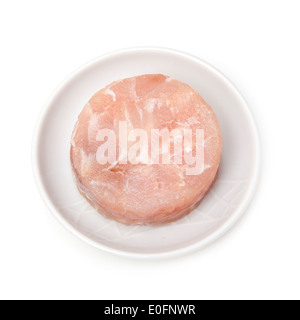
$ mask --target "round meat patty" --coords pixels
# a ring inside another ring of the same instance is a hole
[[[187,214],[199,204],[213,183],[219,166],[222,149],[222,138],[217,118],[211,107],[205,102],[199,94],[186,84],[166,76],[159,75],[144,75],[117,81],[98,91],[85,106],[79,117],[74,130],[71,143],[71,162],[79,191],[101,214],[125,224],[159,224],[174,221]],[[146,133],[148,137],[148,144],[141,144]],[[108,132],[115,133],[115,138],[111,136]]]

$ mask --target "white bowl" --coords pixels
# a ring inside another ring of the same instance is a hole
[[[38,123],[34,138],[33,153],[33,168],[39,191],[47,206],[62,224],[83,240],[100,249],[110,252],[128,256],[151,257],[170,256],[202,248],[218,238],[230,229],[244,213],[254,194],[258,180],[260,161],[260,147],[257,129],[252,115],[247,104],[235,86],[223,75],[212,66],[198,58],[182,52],[168,49],[152,48],[136,48],[123,50],[103,56],[84,66],[62,83],[47,103]],[[213,187],[197,209],[184,218],[171,224],[158,227],[142,226],[126,226],[107,219],[97,213],[79,193],[72,177],[69,155],[71,134],[78,115],[85,104],[94,93],[112,81],[137,75],[160,73],[173,77],[190,85],[212,106],[219,120],[223,137],[223,153],[218,177]]]

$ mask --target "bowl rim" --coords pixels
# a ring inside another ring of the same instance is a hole
[[[125,257],[150,259],[157,258],[168,258],[182,255],[194,252],[203,248],[216,241],[231,229],[241,218],[248,208],[254,196],[258,186],[261,166],[261,142],[257,124],[255,120],[251,109],[244,97],[233,82],[226,77],[223,73],[206,61],[194,55],[175,49],[152,46],[144,46],[140,47],[132,47],[113,51],[99,56],[79,67],[61,82],[50,96],[43,107],[38,118],[34,131],[32,141],[32,167],[34,179],[38,190],[43,201],[48,209],[61,224],[68,230],[80,239],[98,249]],[[62,216],[48,196],[46,189],[43,183],[39,162],[39,146],[40,136],[48,109],[57,95],[73,78],[86,69],[99,62],[111,57],[130,53],[133,54],[140,52],[150,53],[151,52],[169,54],[192,60],[197,63],[204,65],[208,68],[231,88],[240,101],[246,112],[252,128],[253,137],[255,141],[256,151],[253,177],[249,182],[249,186],[244,198],[241,203],[229,219],[219,228],[204,239],[185,247],[168,251],[156,253],[140,253],[117,249],[101,244],[94,240],[83,234],[74,227]]]

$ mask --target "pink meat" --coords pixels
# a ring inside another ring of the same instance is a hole
[[[200,203],[214,181],[219,165],[222,148],[222,139],[219,125],[215,113],[199,94],[186,84],[162,75],[144,75],[115,82],[96,93],[85,106],[79,117],[74,130],[71,145],[71,163],[79,190],[86,199],[102,214],[117,221],[128,224],[157,224],[169,222],[176,220],[187,214]],[[96,153],[102,142],[97,141],[97,134],[100,129],[113,129],[118,134],[118,121],[127,121],[128,129],[139,128],[146,129],[150,136],[150,129],[178,129],[182,131],[186,128],[203,129],[205,141],[204,146],[204,169],[199,175],[186,175],[187,163],[177,164],[173,161],[169,164],[121,164],[117,161],[113,164],[100,165],[97,161]]]

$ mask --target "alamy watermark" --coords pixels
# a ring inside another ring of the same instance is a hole
[[[190,128],[168,130],[167,128],[163,129],[151,129],[150,133],[143,129],[128,129],[128,125],[126,121],[119,121],[118,136],[114,130],[110,129],[100,129],[97,134],[96,138],[98,142],[103,142],[99,147],[96,154],[97,162],[102,165],[109,164],[108,170],[119,164],[144,164],[146,165],[163,164],[167,165],[173,163],[179,165],[185,165],[187,175],[198,175],[202,173],[204,169],[204,129],[199,129],[193,130]]]

